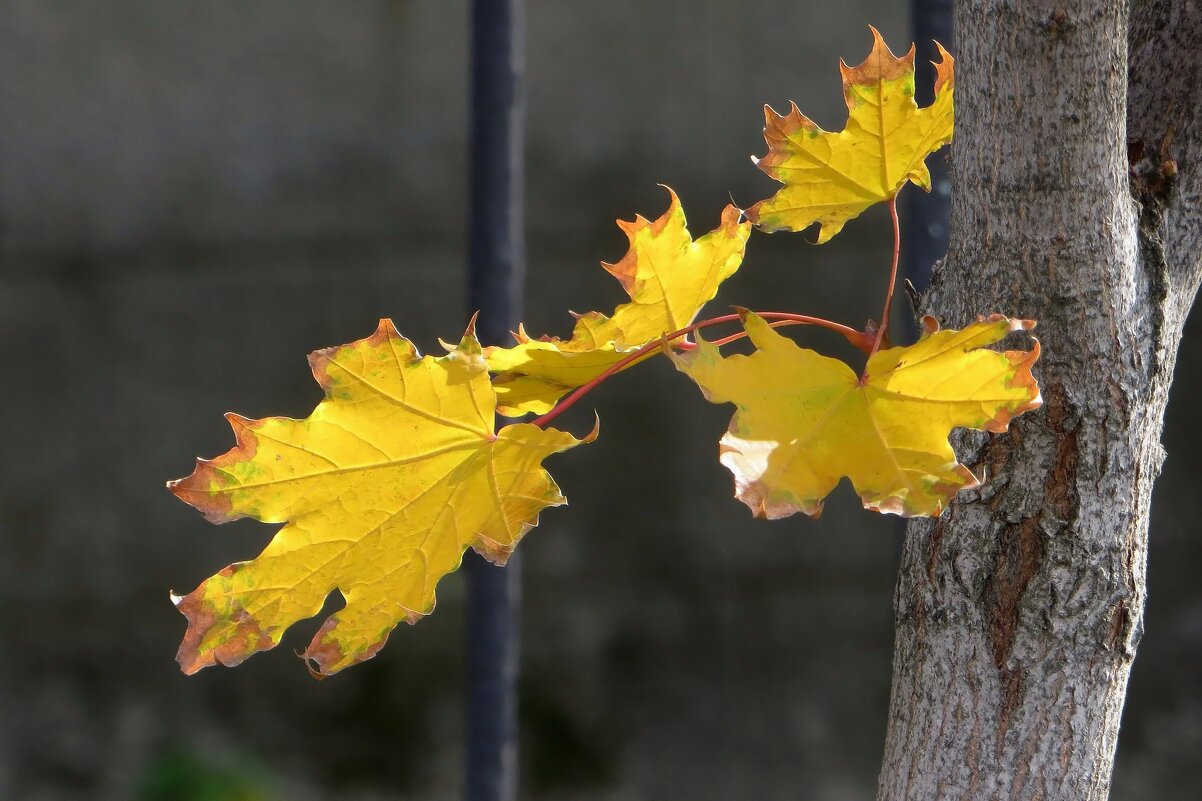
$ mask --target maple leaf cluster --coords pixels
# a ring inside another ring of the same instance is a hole
[[[596,311],[578,316],[570,339],[531,336],[520,326],[512,346],[480,347],[473,325],[442,357],[424,356],[385,319],[368,338],[310,354],[310,367],[326,396],[305,420],[272,417],[256,421],[228,414],[237,445],[168,487],[216,524],[243,517],[284,524],[258,558],[230,565],[175,602],[189,623],[177,659],[187,674],[216,663],[234,665],[277,644],[291,624],[318,613],[332,590],[340,591],[346,606],[326,619],[302,655],[315,675],[326,676],[375,656],[399,621],[414,622],[434,609],[437,581],[457,568],[468,547],[501,565],[545,508],[566,502],[542,460],[595,439],[597,429],[580,439],[547,423],[599,382],[663,351],[716,403],[733,403],[737,410],[720,445],[720,461],[734,474],[736,495],[758,516],[819,515],[825,496],[847,476],[869,509],[907,516],[938,515],[958,491],[978,482],[947,444],[953,427],[1003,431],[1011,418],[1041,403],[1031,369],[1040,349],[998,352],[985,347],[1034,323],[995,315],[960,330],[941,330],[929,317],[916,345],[885,347],[891,281],[880,326],[863,331],[805,315],[748,312],[694,322],[700,310],[741,265],[751,231],[802,230],[819,223],[818,243],[826,242],[873,203],[889,202],[896,222],[896,195],[908,181],[930,190],[925,158],[953,138],[953,61],[941,47],[933,105],[918,109],[914,97],[914,49],[898,59],[873,28],[874,46],[864,64],[841,68],[849,122],[837,134],[823,131],[793,106],[785,116],[766,108],[765,138],[770,149],[757,165],[784,185],[776,194],[743,210],[727,205],[717,228],[693,240],[679,198],[669,189],[669,208],[657,219],[618,223],[630,241],[625,257],[605,267],[631,298],[608,315]],[[772,327],[800,323],[819,324],[840,332],[869,355],[864,372],[795,344]],[[737,320],[754,345],[753,354],[726,356],[697,332],[705,326]],[[541,417],[496,428],[495,415],[520,417],[533,412]]]

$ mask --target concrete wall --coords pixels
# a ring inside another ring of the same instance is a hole
[[[319,396],[302,360],[308,350],[364,336],[385,315],[426,350],[463,329],[467,4],[426,0],[212,3],[2,0],[0,19],[0,338],[6,353],[0,505],[0,798],[188,798],[180,787],[233,799],[236,785],[279,799],[456,798],[461,730],[462,586],[455,575],[441,585],[438,613],[415,628],[402,627],[376,660],[325,683],[312,682],[289,652],[304,645],[317,623],[300,624],[279,649],[237,668],[181,677],[171,659],[184,626],[166,590],[187,590],[225,563],[254,555],[271,533],[249,520],[214,529],[164,491],[161,483],[231,445],[221,412],[305,415]],[[573,506],[548,512],[526,543],[525,798],[860,799],[873,797],[888,689],[896,525],[861,511],[843,486],[820,521],[751,522],[712,456],[729,412],[707,404],[666,365],[650,365],[596,393],[605,433],[597,444],[550,462]],[[790,2],[528,2],[530,94],[528,315],[531,331],[568,332],[567,310],[610,309],[623,296],[596,263],[621,257],[625,240],[611,220],[662,212],[665,182],[679,190],[695,234],[712,228],[729,194],[745,206],[773,189],[745,158],[762,151],[760,104],[797,100],[822,124],[842,124],[836,58],[856,61],[868,50],[870,21],[893,43],[908,42],[902,5],[856,0],[811,10]],[[1135,672],[1115,798],[1186,797],[1202,742],[1202,596],[1196,586],[1198,433],[1188,414],[1202,367],[1202,351],[1188,340],[1166,440],[1170,455],[1155,508],[1148,631]],[[888,256],[887,220],[876,210],[820,249],[795,236],[753,237],[746,268],[723,288],[722,302],[813,311],[855,322],[874,314]],[[567,421],[584,431],[589,409]]]

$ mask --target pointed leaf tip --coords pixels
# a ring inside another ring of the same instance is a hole
[[[495,397],[477,343],[466,333],[467,345],[444,357],[419,357],[411,344],[383,322],[374,334],[356,342],[315,352],[310,361],[327,395],[305,420],[275,417],[252,421],[236,416],[229,417],[238,445],[214,460],[199,460],[192,476],[170,483],[172,491],[216,522],[247,516],[283,525],[257,559],[228,565],[187,595],[170,597],[189,623],[176,658],[185,674],[216,664],[234,665],[277,644],[284,631],[296,621],[318,614],[330,592],[341,591],[347,605],[328,620],[307,653],[323,676],[372,657],[396,623],[433,610],[438,579],[457,568],[464,550],[487,541],[508,553],[536,522],[542,509],[563,503],[563,496],[541,462],[582,442],[566,432],[520,424],[494,432]]]
[[[684,211],[675,192],[667,186],[669,206],[654,222],[639,215],[633,222],[618,221],[630,244],[627,254],[617,262],[602,266],[619,280],[631,301],[616,308],[611,318],[595,311],[578,317],[571,340],[549,338],[521,341],[509,348],[489,347],[484,352],[490,370],[498,374],[494,380],[500,413],[509,416],[548,412],[560,397],[596,378],[632,351],[690,323],[704,304],[715,296],[718,286],[741,265],[751,225],[732,204],[723,210],[720,226],[694,240],[688,230]]]
[[[876,29],[871,27],[873,47],[865,61],[855,67],[839,62],[849,119],[843,131],[832,133],[820,129],[791,103],[789,113],[782,116],[766,105],[764,135],[769,152],[755,162],[760,169],[785,185],[773,196],[748,208],[747,217],[764,231],[800,231],[817,222],[820,226],[818,244],[828,242],[846,223],[874,204],[892,199],[907,181],[926,188],[930,180],[924,163],[927,156],[951,141],[953,118],[952,77],[953,63],[949,56],[937,64],[936,101],[930,106],[919,110],[914,101],[914,45],[901,58],[894,55]]]
[[[843,363],[801,348],[751,313],[744,323],[758,350],[749,356],[723,357],[703,349],[676,359],[677,366],[696,382],[710,401],[735,403],[736,411],[720,444],[720,462],[733,472],[737,496],[758,516],[777,518],[800,512],[816,517],[824,499],[843,476],[849,478],[868,509],[906,516],[938,515],[960,490],[978,485],[978,478],[957,461],[947,439],[951,430],[960,427],[993,431],[1003,431],[1011,419],[1040,405],[1039,389],[1030,369],[1041,353],[1037,340],[1029,351],[995,351],[984,348],[1003,339],[1011,330],[1030,330],[1030,322],[990,317],[959,330],[930,329],[916,345],[885,349],[870,357],[862,378]]]

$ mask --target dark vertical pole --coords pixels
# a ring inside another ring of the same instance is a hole
[[[902,259],[904,275],[920,291],[930,282],[933,264],[947,253],[950,210],[950,188],[946,148],[926,160],[932,179],[932,190],[929,194],[912,188],[902,195],[903,202]],[[932,103],[935,74],[931,62],[938,58],[933,42],[937,41],[954,54],[953,31],[953,0],[911,0],[911,16],[913,35],[916,46],[916,100],[921,107]],[[914,330],[907,314],[907,325]]]
[[[484,343],[501,343],[515,327],[520,315],[524,268],[524,0],[473,0],[471,28],[471,148],[469,309],[479,312],[477,332]],[[516,798],[517,778],[516,684],[519,648],[520,561],[516,555],[500,570],[470,551],[464,560],[468,583],[468,662],[466,784],[466,801],[512,801]]]

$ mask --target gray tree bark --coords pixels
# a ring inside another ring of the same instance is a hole
[[[962,460],[987,479],[980,492],[964,493],[941,519],[912,522],[906,534],[895,599],[896,637],[890,718],[879,791],[881,801],[1106,799],[1127,681],[1142,629],[1151,489],[1164,457],[1159,437],[1179,339],[1202,272],[1202,9],[1195,0],[1061,0],[960,0],[957,5],[957,134],[952,152],[952,246],[920,305],[947,325],[960,326],[989,311],[1036,319],[1044,354],[1038,370],[1045,408],[1015,421],[1006,435],[963,437],[957,445]]]

